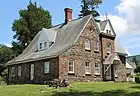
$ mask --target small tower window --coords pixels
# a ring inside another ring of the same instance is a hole
[[[111,45],[108,41],[106,45],[107,51],[107,53],[110,53],[111,51]]]
[[[38,48],[42,49],[42,43],[40,43],[40,47]]]
[[[47,42],[44,42],[44,48],[48,47],[47,46]]]
[[[109,30],[106,30],[106,33],[109,33]]]

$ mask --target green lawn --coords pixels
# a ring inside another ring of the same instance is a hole
[[[122,83],[100,82],[87,82],[85,83],[76,83],[72,84],[67,88],[60,88],[56,89],[54,88],[50,88],[45,85],[16,85],[4,86],[0,86],[0,96],[140,96],[140,85],[138,84],[126,83]]]

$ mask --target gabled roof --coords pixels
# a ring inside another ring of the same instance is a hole
[[[100,32],[106,31],[105,30],[105,29],[108,23],[109,23],[109,25],[115,37],[116,35],[115,31],[111,23],[110,19],[106,19],[108,20],[100,21],[98,25],[100,26],[99,29],[100,27]]]
[[[118,60],[121,65],[122,63],[117,53],[113,54],[115,55],[112,54],[108,55],[106,59],[104,60],[103,64],[114,64],[112,63],[116,60],[117,62]]]
[[[131,69],[135,69],[136,68],[136,64],[133,62],[131,62],[126,59],[126,68]]]
[[[56,57],[64,51],[71,47],[73,45],[74,45],[77,40],[82,32],[86,25],[89,21],[90,20],[92,20],[96,27],[98,32],[100,33],[99,27],[98,27],[96,22],[94,20],[92,16],[93,15],[87,15],[89,16],[85,16],[85,17],[73,20],[67,24],[60,24],[49,29],[42,29],[35,37],[28,46],[23,52],[22,54],[8,62],[7,65],[17,64],[22,63],[34,61],[39,60],[51,58]],[[47,35],[50,40],[55,40],[54,44],[49,48],[49,49],[36,52],[37,50],[37,42],[40,36],[44,31],[46,35]],[[119,44],[117,42],[116,48],[116,52],[125,53],[125,51],[121,48]],[[50,37],[53,35],[54,37]],[[56,36],[54,36],[55,34]]]
[[[93,18],[92,15],[87,15],[89,16],[86,16],[82,18],[77,19],[72,21],[67,24],[61,24],[52,28],[51,28],[48,30],[57,31],[57,33],[56,37],[55,42],[50,49],[41,51],[35,52],[37,49],[37,41],[40,35],[41,35],[41,31],[38,33],[29,45],[24,51],[22,54],[12,60],[7,63],[7,65],[23,63],[31,61],[39,60],[44,59],[55,57],[56,57],[61,53],[66,50],[74,44],[80,35],[88,21],[92,18]],[[98,28],[97,25],[96,27]]]

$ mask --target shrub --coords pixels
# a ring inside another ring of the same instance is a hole
[[[137,73],[135,77],[135,81],[136,83],[140,83],[140,73]]]

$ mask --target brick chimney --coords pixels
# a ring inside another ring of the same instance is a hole
[[[67,8],[64,9],[65,13],[65,24],[66,24],[70,21],[72,20],[72,10],[73,9]]]

